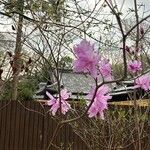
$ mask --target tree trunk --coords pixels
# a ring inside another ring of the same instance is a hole
[[[22,39],[21,41],[22,35],[23,20],[23,16],[21,15],[20,14],[23,14],[24,2],[24,0],[18,0],[17,6],[18,8],[19,14],[20,12],[18,22],[17,33],[16,40],[16,44],[14,56],[12,70],[13,68],[13,74],[12,89],[12,100],[17,100],[17,93],[18,89],[17,89],[18,87],[19,75],[21,68],[21,59],[22,43]]]

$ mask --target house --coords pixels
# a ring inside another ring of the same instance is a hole
[[[88,75],[81,73],[75,73],[71,71],[73,70],[61,70],[60,77],[60,85],[65,88],[72,93],[70,99],[77,100],[85,97],[88,93],[91,88],[95,83],[94,79],[92,78]],[[113,98],[109,101],[119,101],[131,99],[131,98],[133,95],[134,87],[133,83],[131,84],[132,80],[129,85],[129,80],[128,82],[123,82],[122,85],[113,84],[109,84],[110,90],[110,94],[112,97]],[[58,92],[57,91],[58,87],[57,86],[57,82],[50,84],[45,83],[47,82],[42,82],[39,84],[39,88],[36,92],[34,96],[34,99],[48,99],[46,92],[47,91],[53,95],[56,96]]]

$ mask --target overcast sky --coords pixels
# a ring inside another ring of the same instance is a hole
[[[145,12],[146,14],[150,13],[150,0],[137,0],[137,2],[139,5],[143,5],[140,7],[140,11],[139,14]],[[129,8],[134,8],[134,0],[125,0],[125,1],[123,0],[116,0],[119,5],[120,8],[123,3],[123,1],[124,1],[123,10],[124,11],[125,11]]]
[[[124,15],[125,17],[127,13],[128,14],[129,7],[130,9],[134,9],[134,0],[116,0],[117,5],[120,11],[120,8],[122,8],[122,11]],[[146,16],[146,15],[150,14],[150,0],[137,0],[138,2],[138,4],[142,4],[141,8],[140,6],[140,11],[138,12],[140,17]],[[11,26],[12,22],[8,19],[7,20],[2,18],[0,18],[0,32],[4,32],[7,31],[11,32],[12,28],[11,30]],[[94,8],[95,1],[98,2],[96,1],[100,1],[99,0],[88,0],[84,1],[84,0],[83,1],[79,0],[81,1],[81,5],[82,5],[82,1],[86,6],[87,4],[87,2],[88,1],[88,6],[92,9],[93,6]],[[109,8],[108,10],[107,8],[106,11],[110,12]],[[103,4],[104,0],[103,0],[101,1]],[[132,15],[134,14],[129,14]],[[122,5],[123,3],[123,7]],[[128,15],[127,17],[129,17]]]

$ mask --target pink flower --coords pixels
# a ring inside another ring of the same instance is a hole
[[[135,80],[135,85],[136,83],[135,88],[139,88],[139,87],[145,90],[146,91],[150,90],[150,74],[147,74],[143,75],[139,77]]]
[[[132,61],[130,61],[127,66],[127,68],[130,73],[134,73],[138,72],[141,68],[141,62],[136,60]]]
[[[98,63],[100,59],[98,55],[98,53],[94,52],[94,46],[90,44],[91,43],[85,40],[82,40],[78,45],[74,47],[74,52],[76,56],[77,59],[75,60],[73,64],[73,68],[75,72],[80,72],[89,73],[92,77],[96,78],[97,74],[97,69]]]
[[[104,85],[102,86],[97,90],[96,95],[94,99],[94,101],[91,106],[89,110],[88,111],[89,117],[92,118],[90,117],[95,117],[100,115],[101,119],[104,119],[104,110],[107,109],[107,100],[112,99],[110,98],[112,97],[107,94],[109,89],[108,86]],[[93,96],[95,92],[95,88],[96,87],[92,88],[90,92],[87,96],[88,102],[87,101],[87,106],[89,106],[91,102],[91,101],[93,98]]]
[[[62,89],[60,92],[60,93],[62,100],[67,100],[70,96],[71,94],[67,92],[67,90],[66,89]]]
[[[49,92],[46,92],[47,96],[49,97],[49,101],[47,103],[48,106],[51,106],[50,111],[51,111],[53,116],[54,116],[60,107],[60,99],[61,101],[61,113],[65,115],[68,110],[71,109],[71,108],[70,104],[66,101],[69,97],[70,96],[70,92],[69,94],[66,89],[62,89],[60,92],[60,98],[58,97],[57,99],[52,96]]]
[[[100,64],[100,65],[99,69],[100,73],[104,79],[106,79],[110,77],[111,77],[111,66],[108,59],[105,59],[101,61]]]

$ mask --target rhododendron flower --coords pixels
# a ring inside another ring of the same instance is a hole
[[[102,75],[104,79],[106,79],[110,77],[111,77],[111,66],[108,59],[105,59],[101,61],[100,64],[99,70],[101,75]]]
[[[130,61],[127,66],[127,68],[130,73],[134,73],[138,72],[141,68],[141,62],[136,60],[132,61]]]
[[[150,90],[150,74],[147,74],[143,75],[139,77],[135,80],[135,85],[136,83],[135,88],[139,88],[139,87],[145,90],[146,91]]]
[[[99,54],[94,51],[94,45],[91,45],[90,42],[86,41],[87,40],[82,40],[78,45],[74,47],[74,52],[76,56],[77,59],[74,61],[73,66],[74,66],[73,68],[75,72],[80,72],[89,73],[92,77],[96,78],[97,74],[97,67],[100,59],[98,55]]]
[[[49,97],[49,101],[47,103],[48,106],[51,106],[50,111],[51,111],[53,116],[55,115],[57,111],[60,107],[60,100],[61,102],[61,113],[65,115],[71,107],[70,105],[66,100],[69,98],[70,94],[71,93],[68,93],[66,89],[62,89],[60,92],[60,98],[58,97],[59,98],[55,98],[48,92],[46,92],[47,96]]]
[[[111,99],[111,96],[109,95],[108,94],[109,87],[105,85],[101,86],[97,91],[94,99],[94,101],[88,111],[89,116],[90,118],[93,117],[100,116],[102,120],[103,118],[104,120],[104,110],[107,109],[107,100]],[[91,102],[91,101],[93,98],[95,91],[95,86],[94,89],[93,87],[87,96],[87,106],[89,106]]]

